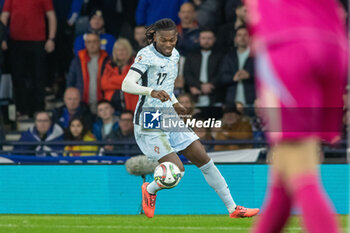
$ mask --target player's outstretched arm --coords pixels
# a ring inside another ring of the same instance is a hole
[[[129,70],[129,71],[122,84],[122,91],[128,93],[138,95],[151,95],[151,92],[154,90],[151,88],[142,86],[138,84],[137,83],[140,78],[141,78],[141,74],[133,70]]]

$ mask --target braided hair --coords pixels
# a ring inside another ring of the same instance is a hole
[[[147,40],[148,44],[149,44],[153,43],[154,39],[154,34],[158,31],[164,30],[165,31],[176,30],[176,25],[173,20],[168,18],[164,18],[155,22],[155,23],[147,27],[146,28],[146,33],[145,33]]]

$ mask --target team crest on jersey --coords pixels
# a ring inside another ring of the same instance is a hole
[[[157,154],[160,154],[160,150],[159,152],[160,149],[157,145],[156,147],[155,145],[154,150]]]
[[[136,61],[139,62],[142,60],[142,56],[141,55],[137,57]]]

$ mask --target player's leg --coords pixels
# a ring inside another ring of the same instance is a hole
[[[263,209],[263,213],[258,217],[256,225],[252,232],[255,233],[277,233],[281,232],[288,219],[290,215],[293,202],[291,196],[288,192],[284,182],[281,177],[279,173],[275,171],[271,167],[272,170],[270,179],[271,183],[269,187],[267,200],[264,205]]]
[[[206,152],[203,146],[199,141],[200,140],[195,140],[187,147],[182,151],[182,154],[200,169],[205,179],[210,186],[214,189],[221,199],[230,213],[231,217],[248,217],[256,215],[260,211],[257,209],[249,209],[236,205],[231,195],[227,184],[224,178],[211,159]]]
[[[255,233],[262,233],[279,232],[285,223],[286,219],[281,217],[288,211],[290,211],[290,207],[284,204],[280,203],[284,197],[285,201],[293,202],[301,208],[305,225],[309,232],[314,233],[338,232],[335,217],[332,212],[331,206],[325,195],[318,178],[318,171],[317,167],[319,160],[319,144],[318,139],[308,139],[291,142],[282,142],[273,147],[272,152],[273,156],[272,161],[272,169],[278,174],[282,182],[285,193],[282,192],[274,187],[274,182],[272,187],[269,191],[269,200],[253,231]],[[280,216],[279,218],[275,218],[275,215]]]
[[[178,156],[175,152],[173,152],[169,154],[162,157],[157,161],[160,163],[167,162],[171,162],[178,166],[181,172],[181,177],[185,176],[184,175],[184,168],[183,164]],[[162,188],[153,180],[147,187],[147,189],[148,193],[153,194],[153,195],[157,193],[157,191],[161,190]]]
[[[335,216],[330,203],[319,179],[319,175],[318,168],[320,152],[319,140],[314,138],[313,138],[295,142],[283,142],[274,147],[275,158],[273,160],[274,167],[282,176],[295,202],[301,209],[305,226],[310,233],[332,233],[339,232]]]
[[[318,181],[318,172],[317,168],[319,152],[319,143],[317,139],[309,139],[323,137],[317,130],[322,130],[318,124],[332,124],[330,120],[323,122],[317,110],[324,106],[324,93],[320,88],[323,82],[318,79],[325,75],[330,80],[334,81],[328,77],[338,77],[335,71],[340,69],[331,69],[329,63],[322,63],[322,49],[316,47],[318,43],[302,43],[288,43],[264,51],[257,55],[257,72],[259,76],[258,87],[259,102],[265,111],[265,119],[268,124],[268,134],[270,142],[277,143],[273,148],[273,168],[281,177],[285,187],[293,200],[293,204],[297,204],[301,207],[307,228],[312,232],[336,232],[336,224],[328,203]],[[279,218],[269,218],[275,214],[284,213],[284,205],[277,206],[278,197],[272,193],[274,189],[270,189],[268,195],[270,199],[262,214],[261,218],[270,221],[259,221],[253,232],[276,232],[284,220]],[[326,93],[332,93],[331,85],[327,85]],[[325,56],[327,61],[331,56]],[[310,58],[304,61],[302,57]],[[324,229],[318,231],[319,226]],[[332,57],[330,60],[338,61]],[[310,80],[306,84],[305,80]],[[289,67],[297,67],[292,69]]]
[[[252,232],[257,233],[261,233],[280,232],[288,218],[282,218],[282,216],[286,216],[286,212],[290,213],[290,209],[292,202],[292,197],[294,201],[296,201],[292,187],[295,185],[298,187],[303,184],[303,182],[299,184],[292,179],[299,176],[303,178],[307,178],[304,174],[317,174],[317,143],[313,140],[309,140],[307,141],[283,142],[276,145],[271,149],[270,156],[270,160],[272,163],[272,168],[274,174],[278,174],[278,180],[274,179],[269,190],[268,196],[269,198],[259,219]],[[313,209],[320,211],[319,207]],[[285,205],[287,201],[289,205]]]
[[[315,68],[311,70],[310,77],[314,77],[317,83],[311,85],[312,89],[309,92],[310,97],[319,96],[321,101],[319,106],[315,106],[310,103],[306,106],[313,106],[317,115],[313,115],[312,121],[316,123],[312,129],[313,138],[307,137],[303,137],[295,141],[290,141],[286,140],[278,144],[274,149],[276,156],[274,159],[274,166],[282,174],[295,203],[301,209],[305,226],[309,232],[339,232],[336,220],[331,203],[322,187],[319,174],[318,167],[320,160],[320,138],[330,141],[339,134],[341,118],[341,110],[343,105],[342,98],[342,94],[344,90],[347,67],[347,52],[334,45],[319,43],[313,43],[306,46],[309,49],[311,60],[317,62],[308,65]],[[312,53],[312,51],[317,51],[317,53]]]
[[[134,128],[135,138],[138,145],[142,152],[146,155],[148,159],[155,160],[161,163],[164,162],[171,162],[175,164],[179,167],[182,177],[184,174],[184,167],[180,159],[171,146],[168,138],[168,134],[164,132],[154,132],[150,131],[146,132],[142,130],[142,129],[139,125],[135,125]],[[147,217],[152,218],[154,215],[156,199],[156,194],[161,188],[154,180],[150,183],[146,182],[142,185],[142,207]]]
[[[155,180],[154,180],[150,183],[147,182],[142,185],[142,192],[143,198],[142,196],[143,202],[142,200],[143,209],[147,217],[152,218],[154,215],[156,199],[156,193],[163,188],[159,186]],[[184,167],[181,161],[178,156],[175,152],[172,152],[162,157],[158,160],[159,163],[166,162],[171,162],[177,165],[179,168],[181,172],[181,177],[185,176],[184,175]]]
[[[152,218],[154,215],[156,200],[156,193],[163,188],[159,186],[155,180],[154,179],[151,183],[145,182],[142,186],[142,207],[147,217]],[[175,152],[173,152],[161,157],[158,161],[159,163],[166,162],[171,162],[177,165],[179,168],[181,172],[181,176],[183,177],[184,173],[184,167],[181,161],[178,156]]]

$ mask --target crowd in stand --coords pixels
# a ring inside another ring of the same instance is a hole
[[[134,140],[132,120],[138,97],[121,91],[121,85],[138,51],[147,45],[145,33],[147,26],[162,18],[171,18],[177,23],[178,43],[176,47],[181,55],[179,66],[179,75],[175,83],[175,93],[180,101],[188,110],[188,115],[198,119],[216,118],[222,120],[223,124],[221,129],[214,131],[207,129],[194,129],[203,140],[223,140],[246,139],[265,140],[263,132],[264,126],[255,108],[257,103],[255,89],[254,60],[250,46],[250,37],[246,25],[246,9],[240,0],[82,0],[5,0],[0,2],[2,8],[0,34],[2,41],[2,53],[0,51],[1,73],[10,73],[12,77],[17,119],[24,119],[34,117],[34,126],[22,133],[20,141],[103,141]],[[74,156],[95,155],[102,151],[133,150],[137,154],[139,150],[136,145],[108,145],[100,147],[88,145],[70,145],[59,148],[35,146],[16,146],[18,150],[40,151],[37,155],[56,155],[55,150],[65,150],[64,156]],[[62,98],[64,106],[48,111],[45,107],[45,89],[54,89],[57,101]],[[252,148],[251,145],[219,145],[206,147],[212,151]]]

